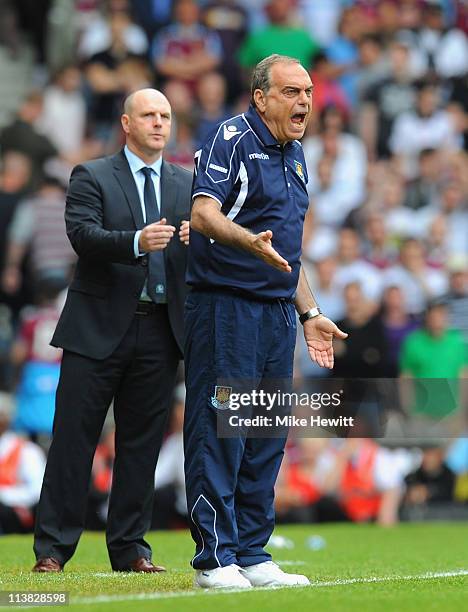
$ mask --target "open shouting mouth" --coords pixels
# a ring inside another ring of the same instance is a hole
[[[300,113],[296,113],[291,116],[291,120],[294,125],[298,127],[304,127],[307,114],[306,112],[298,112]]]

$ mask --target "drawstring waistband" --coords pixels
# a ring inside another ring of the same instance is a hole
[[[293,326],[294,328],[294,321],[292,320],[292,316],[288,306],[291,302],[288,300],[283,299],[279,299],[277,300],[284,318],[286,323],[287,327]]]

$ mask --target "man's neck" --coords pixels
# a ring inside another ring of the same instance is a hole
[[[143,161],[144,161],[147,166],[151,166],[157,161],[159,160],[162,154],[162,150],[154,153],[149,153],[142,150],[136,147],[131,143],[127,142],[126,145],[131,152]]]

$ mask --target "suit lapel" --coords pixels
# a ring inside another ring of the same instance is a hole
[[[136,185],[125,155],[123,151],[121,151],[112,158],[114,174],[124,193],[137,229],[141,229],[145,226],[144,222],[139,195]]]
[[[178,184],[175,178],[171,164],[163,160],[161,175],[161,218],[165,216],[169,224],[173,223],[175,219],[175,211],[177,198]]]

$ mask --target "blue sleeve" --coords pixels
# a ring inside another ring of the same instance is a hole
[[[227,121],[219,126],[215,133],[195,155],[195,174],[192,192],[192,199],[198,195],[207,195],[218,201],[222,206],[229,196],[237,180],[240,167],[239,143],[248,130],[240,128],[233,121]]]

